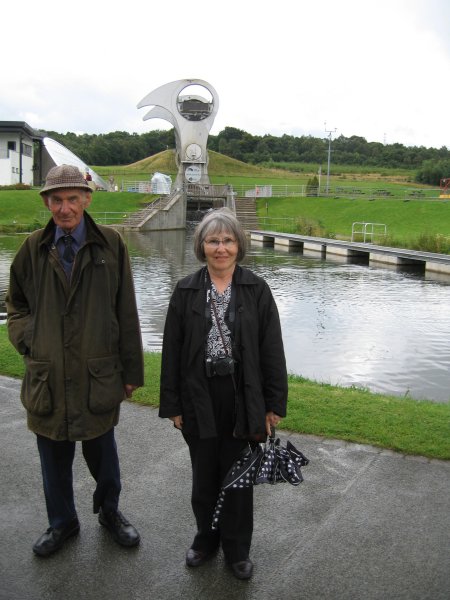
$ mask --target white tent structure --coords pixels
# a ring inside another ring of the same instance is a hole
[[[109,190],[108,184],[83,161],[63,145],[49,137],[44,137],[42,143],[43,172],[46,173],[54,166],[59,166],[63,164],[66,164],[78,167],[80,171],[83,175],[87,173],[91,175],[94,184],[93,189]]]
[[[151,194],[170,194],[172,184],[172,180],[170,176],[157,172],[155,172],[151,179]]]

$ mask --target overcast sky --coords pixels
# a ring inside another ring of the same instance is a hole
[[[141,133],[153,129],[171,128],[164,120],[142,120],[149,107],[138,110],[135,105],[155,88],[174,80],[196,78],[209,82],[219,94],[220,106],[211,133],[216,134],[228,125],[259,136],[263,134],[326,137],[325,129],[347,137],[355,135],[387,144],[398,142],[409,146],[450,147],[450,0],[210,0],[158,0],[117,2],[76,0],[70,4],[56,0],[20,0],[2,4],[0,11],[2,35],[0,120],[26,121],[32,127],[60,132],[105,133],[118,130]]]

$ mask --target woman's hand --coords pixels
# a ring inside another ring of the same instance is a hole
[[[275,428],[279,423],[281,421],[281,417],[272,411],[270,411],[266,413],[266,431],[269,436],[271,435],[271,427]]]
[[[169,417],[172,422],[174,423],[174,427],[180,430],[182,429],[183,423],[182,415],[176,415],[178,416],[170,417]]]

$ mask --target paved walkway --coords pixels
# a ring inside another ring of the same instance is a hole
[[[116,545],[91,512],[92,480],[77,448],[74,472],[77,506],[82,528],[79,536],[68,541],[60,552],[46,559],[34,556],[30,547],[47,526],[35,438],[26,428],[24,411],[19,399],[19,381],[0,377],[0,473],[1,489],[0,596],[1,600],[167,600],[180,599],[304,600],[449,600],[450,592],[450,462],[410,457],[370,447],[293,434],[288,438],[311,459],[304,471],[305,482],[297,488],[285,484],[255,487],[255,530],[252,549],[255,571],[252,581],[237,581],[225,567],[222,554],[196,570],[184,566],[184,554],[193,537],[194,525],[190,507],[190,468],[187,449],[179,433],[153,409],[125,402],[117,434],[123,479],[122,510],[142,534],[141,546],[127,550]]]

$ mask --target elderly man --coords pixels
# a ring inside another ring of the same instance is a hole
[[[121,401],[143,383],[143,359],[141,338],[132,276],[127,249],[120,235],[113,229],[95,224],[85,210],[91,204],[91,190],[76,166],[63,165],[51,168],[40,195],[53,216],[45,228],[34,232],[23,243],[12,263],[7,298],[9,340],[24,358],[26,369],[22,385],[21,400],[27,412],[28,427],[36,436],[41,465],[49,527],[32,548],[38,556],[48,556],[61,548],[66,539],[78,533],[80,527],[74,503],[72,469],[76,441],[81,441],[83,456],[96,483],[92,509],[99,514],[99,522],[110,531],[115,541],[124,546],[136,546],[140,540],[139,534],[118,509],[121,482],[114,428],[118,422]]]

